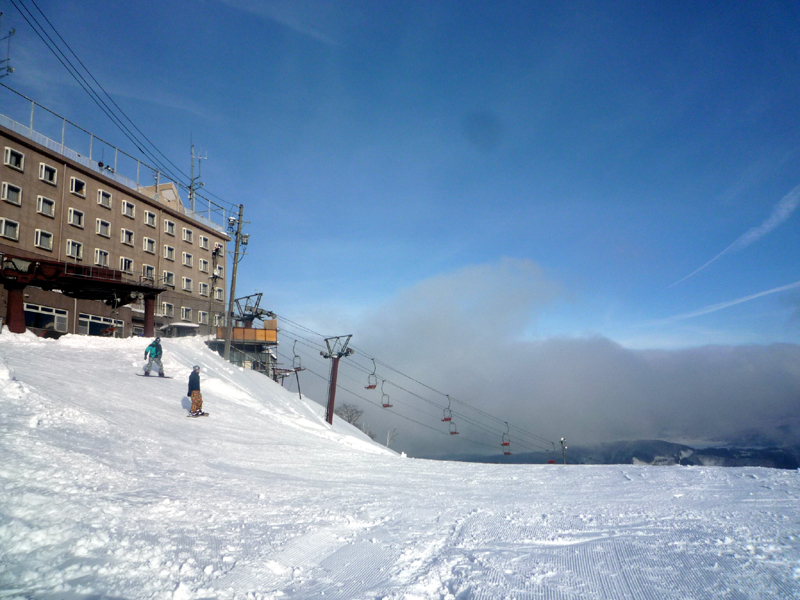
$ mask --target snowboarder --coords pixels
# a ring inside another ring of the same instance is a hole
[[[159,376],[164,378],[164,372],[161,358],[162,356],[162,348],[160,342],[160,337],[156,337],[154,341],[145,349],[144,358],[148,361],[144,368],[144,375],[149,376],[153,363],[157,364],[159,371]]]
[[[188,390],[187,394],[191,399],[192,403],[190,411],[190,416],[202,416],[204,413],[202,409],[202,396],[200,390],[200,366],[195,365],[192,372],[189,377]]]

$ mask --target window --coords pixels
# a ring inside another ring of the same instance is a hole
[[[110,238],[110,223],[101,219],[96,219],[96,233],[101,236],[108,238]]]
[[[52,185],[57,185],[57,172],[56,168],[52,166],[45,163],[40,163],[39,172],[39,179],[43,181]]]
[[[215,287],[214,290],[214,298],[215,300],[224,301],[224,290],[221,288]]]
[[[95,265],[103,267],[109,267],[109,252],[101,249],[95,249],[94,261]]]
[[[224,268],[221,266],[217,266],[215,270],[214,276],[221,278],[224,277]]]
[[[188,307],[181,307],[181,319],[185,321],[191,321],[192,317],[192,309]]]
[[[81,197],[85,197],[86,193],[86,183],[82,180],[75,177],[71,177],[70,182],[70,192]]]
[[[221,326],[224,322],[222,315],[218,314],[214,314],[214,325],[217,326]]]
[[[129,201],[123,200],[122,205],[122,214],[127,217],[134,218],[135,216],[135,205]]]
[[[133,273],[134,263],[132,259],[124,257],[120,257],[120,271],[122,271],[131,274]]]
[[[70,240],[68,239],[66,243],[66,255],[71,258],[78,260],[82,260],[83,256],[83,244],[74,240]]]
[[[193,266],[193,255],[185,252],[182,255],[182,261],[184,266],[191,267]]]
[[[145,237],[143,240],[143,248],[145,252],[152,254],[156,254],[155,247],[155,240]]]
[[[21,205],[22,195],[22,189],[18,186],[3,181],[0,191],[0,197],[7,202],[17,205]]]
[[[224,257],[224,248],[223,244],[219,243],[215,243],[215,247],[213,253],[220,257]]]
[[[167,220],[164,220],[164,232],[168,234],[169,235],[174,236],[175,234],[175,223],[171,221]]]
[[[153,266],[144,264],[142,267],[142,279],[146,281],[153,282],[155,278],[155,267]]]
[[[68,212],[68,222],[72,225],[79,228],[83,229],[84,225],[84,212],[80,211],[73,208],[70,208]]]
[[[5,218],[0,218],[0,237],[2,237],[13,240],[18,241],[19,237],[19,223]]]
[[[49,232],[39,229],[35,229],[35,246],[52,252],[53,246],[53,234]]]
[[[171,318],[174,317],[174,307],[172,303],[162,302],[162,312],[163,316]]]
[[[4,155],[4,164],[19,171],[24,171],[24,154],[10,147],[6,147]]]
[[[121,243],[130,246],[134,246],[134,232],[123,228],[121,231]]]
[[[208,273],[209,271],[209,261],[204,259],[199,259],[199,269],[201,272]]]
[[[208,323],[208,312],[204,311],[198,311],[198,323],[201,324],[207,325]]]
[[[53,330],[66,333],[68,324],[67,315],[67,311],[50,307],[27,303],[24,303],[24,310],[26,326],[41,329]]]
[[[149,211],[144,211],[144,223],[148,226],[155,228],[156,226],[156,214]]]
[[[168,246],[170,245],[165,245],[164,248],[164,258],[171,261],[174,261],[175,251],[174,247]]]
[[[199,244],[200,248],[208,250],[209,248],[209,238],[205,236],[201,235],[200,237],[199,235]]]
[[[193,289],[193,283],[191,278],[183,277],[182,280],[182,287],[183,291],[186,291],[191,292]]]
[[[124,321],[88,314],[80,313],[78,321],[78,333],[82,335],[113,337],[121,338],[124,337]]]
[[[51,199],[41,196],[37,196],[37,212],[44,215],[49,217],[54,218],[55,214],[55,201]]]
[[[209,294],[209,284],[207,283],[200,282],[199,285],[199,294],[202,296],[206,296],[206,298]]]
[[[108,209],[112,209],[112,194],[104,190],[98,190],[98,204]]]
[[[175,281],[174,273],[168,271],[164,271],[163,274],[163,284],[169,286],[174,287],[175,285],[174,281]]]
[[[193,234],[192,230],[185,228],[183,228],[183,240],[189,243],[192,243],[193,239]]]

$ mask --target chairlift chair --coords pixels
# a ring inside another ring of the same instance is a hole
[[[447,395],[448,401],[448,407],[444,409],[443,414],[442,422],[448,422],[452,421],[452,413],[450,407],[450,403],[451,403],[449,395]]]
[[[507,432],[502,434],[501,445],[502,446],[506,447],[510,446],[510,442],[509,433],[510,429],[508,424],[506,421],[505,423],[507,427]]]
[[[385,380],[384,380],[381,385],[382,399],[381,403],[383,408],[390,408],[393,406],[391,403],[389,395],[383,391],[383,386],[385,382]]]
[[[377,386],[377,378],[376,373],[377,367],[376,369],[375,359],[372,359],[373,361],[374,368],[372,373],[368,375],[368,382],[364,389],[375,389]]]
[[[459,433],[457,429],[456,425],[454,422],[450,422],[450,429],[449,431],[450,435],[458,435]]]

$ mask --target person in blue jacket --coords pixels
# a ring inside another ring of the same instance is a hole
[[[160,337],[156,337],[154,341],[145,349],[144,358],[148,361],[144,368],[144,375],[149,376],[154,362],[158,367],[160,377],[165,377],[162,362],[162,348],[160,342]]]

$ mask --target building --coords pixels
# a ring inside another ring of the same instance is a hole
[[[227,273],[225,243],[230,240],[223,226],[184,207],[175,184],[156,182],[151,186],[142,186],[107,166],[75,151],[60,144],[0,114],[0,149],[3,153],[0,169],[0,278],[0,313],[9,322],[9,309],[22,302],[26,326],[38,333],[128,336],[149,334],[172,324],[171,331],[211,333],[224,321]]]

